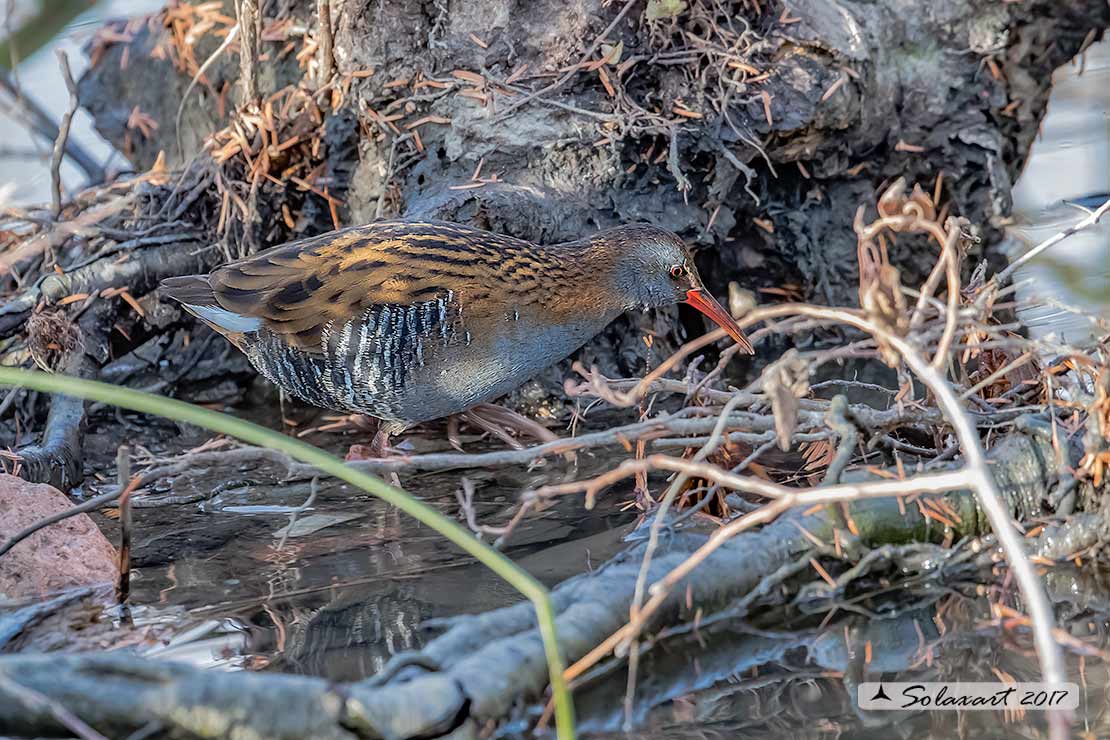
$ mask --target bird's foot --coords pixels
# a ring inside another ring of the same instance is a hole
[[[558,440],[558,436],[535,421],[507,408],[492,404],[480,404],[458,415],[458,419],[466,422],[498,438],[514,449],[522,449],[526,446],[517,437],[530,438],[541,444]],[[457,449],[457,422],[452,419],[449,423],[448,438]]]
[[[350,447],[346,456],[346,461],[373,459],[393,459],[407,457],[405,453],[390,444],[390,437],[403,430],[404,426],[398,423],[382,420],[379,425],[370,445],[355,444]]]

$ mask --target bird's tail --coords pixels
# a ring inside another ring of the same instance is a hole
[[[164,279],[159,286],[162,294],[181,303],[185,309],[202,320],[214,330],[242,349],[244,345],[245,334],[259,330],[263,326],[260,319],[228,310],[221,305],[206,275],[192,275]]]
[[[183,304],[187,307],[191,305],[206,306],[218,306],[218,302],[206,275],[190,275],[188,276],[172,277],[162,280],[160,286],[161,293]]]

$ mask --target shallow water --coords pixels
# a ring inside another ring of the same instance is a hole
[[[281,471],[266,463],[193,471],[174,480],[172,487],[153,496],[200,500],[134,511],[132,602],[138,624],[158,622],[163,614],[173,614],[173,645],[152,648],[153,654],[205,666],[265,668],[349,681],[371,675],[395,652],[420,647],[425,636],[419,625],[427,619],[483,611],[514,603],[520,598],[510,586],[432,531],[370,495],[333,479],[320,480],[311,507],[301,510],[314,485],[310,480],[280,483]],[[619,492],[601,498],[593,511],[585,511],[579,499],[568,499],[524,522],[511,534],[505,551],[549,586],[602,562],[624,546],[622,539],[638,518],[636,511],[621,511],[629,496]],[[447,515],[463,519],[457,495],[463,476],[475,484],[474,513],[483,525],[505,524],[522,489],[564,479],[569,467],[560,460],[530,473],[512,469],[401,475],[401,485]],[[359,437],[327,436],[338,454]],[[583,454],[578,470],[581,474],[605,462]],[[482,451],[481,444],[470,444],[467,451]]]
[[[430,531],[365,494],[333,481],[320,481],[313,506],[291,518],[311,492],[312,482],[277,483],[278,471],[266,464],[189,472],[155,495],[197,498],[188,504],[136,509],[132,614],[137,629],[121,629],[115,610],[90,614],[88,606],[69,614],[70,623],[83,625],[64,639],[59,625],[42,625],[29,648],[127,647],[146,655],[222,670],[282,671],[349,681],[373,675],[396,652],[420,647],[434,632],[426,629],[426,620],[497,608],[520,600],[510,587]],[[627,678],[621,667],[601,676],[575,695],[581,727],[588,736],[678,739],[712,737],[1043,737],[1044,714],[1006,715],[989,712],[860,712],[853,693],[859,681],[1037,680],[1040,672],[1024,626],[999,622],[993,603],[1024,611],[1003,573],[995,581],[934,583],[932,594],[917,605],[896,586],[881,614],[843,611],[800,618],[796,609],[781,618],[766,610],[646,651],[641,663],[632,732],[622,732]],[[639,516],[634,510],[620,511],[632,497],[627,488],[607,492],[591,512],[575,497],[520,525],[506,551],[549,586],[596,566],[622,549]],[[1062,628],[1076,638],[1068,658],[1073,680],[1085,688],[1076,726],[1100,737],[1108,734],[1105,693],[1110,681],[1102,652],[1110,641],[1110,580],[1095,566],[1077,570],[1063,564],[1046,575]],[[482,524],[503,523],[522,489],[562,479],[570,468],[560,461],[536,470],[453,471],[400,477],[405,487],[450,516],[461,517],[456,492],[464,474],[476,484],[475,510]],[[195,443],[189,434],[175,438],[152,425],[151,444],[162,455]],[[622,452],[581,456],[579,476],[617,464]],[[101,417],[95,433],[103,440],[127,434],[114,419]],[[316,439],[339,453],[360,436],[325,435]],[[438,443],[443,429],[434,427],[419,433],[419,445]],[[468,452],[486,449],[483,443],[468,442]],[[521,736],[511,724],[501,736]],[[116,524],[104,522],[113,539]]]

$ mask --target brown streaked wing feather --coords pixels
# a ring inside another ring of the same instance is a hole
[[[351,228],[275,247],[217,269],[209,278],[216,299],[223,308],[263,320],[265,326],[293,346],[311,352],[320,352],[322,331],[330,321],[345,322],[375,305],[407,306],[431,300],[451,289],[464,301],[467,294],[487,292],[490,279],[502,267],[507,251],[522,253],[532,248],[529,243],[449,223],[387,221]]]
[[[183,304],[191,304],[205,306],[216,305],[215,297],[207,276],[203,275],[188,275],[167,278],[161,281],[160,286],[161,293]]]

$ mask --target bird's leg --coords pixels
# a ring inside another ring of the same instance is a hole
[[[450,446],[459,452],[463,452],[462,441],[461,441],[459,425],[460,414],[453,414],[447,418],[447,439]]]
[[[389,444],[390,437],[401,432],[406,428],[405,424],[399,422],[386,420],[379,420],[377,430],[369,446],[361,445],[352,445],[347,455],[347,459],[376,459],[404,457],[404,454],[399,452]]]
[[[508,429],[487,419],[473,409],[458,414],[459,418],[500,439],[514,449],[523,449],[525,446],[510,434]],[[450,440],[453,447],[460,441],[456,438],[455,440]]]
[[[559,439],[556,435],[536,422],[510,409],[498,405],[482,403],[459,415],[462,419],[497,437],[515,449],[521,449],[525,446],[509,433],[515,431],[522,436],[531,437],[542,444]]]
[[[288,417],[286,413],[286,395],[285,391],[279,388],[278,390],[279,402],[279,410],[282,423],[283,431],[290,427],[291,420]]]
[[[408,425],[400,422],[388,420],[381,420],[377,431],[371,444],[372,450],[380,457],[390,457],[403,456],[403,454],[390,446],[390,438],[404,431]]]

